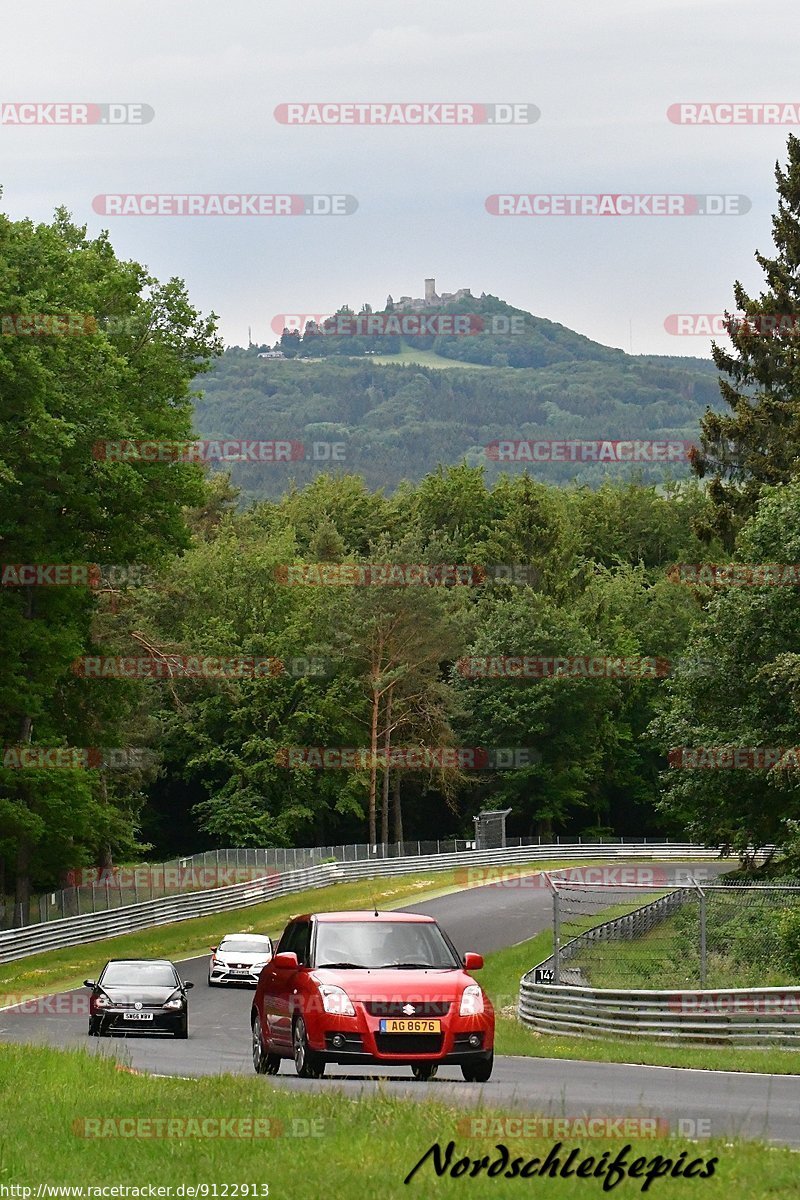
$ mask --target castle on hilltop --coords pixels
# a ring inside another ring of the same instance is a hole
[[[443,293],[440,297],[435,291],[435,278],[429,278],[425,281],[425,298],[414,298],[407,296],[401,296],[398,302],[394,302],[392,296],[388,296],[386,306],[388,311],[397,308],[415,311],[420,311],[443,306],[445,304],[465,298],[472,298],[471,289],[463,288],[453,293]]]

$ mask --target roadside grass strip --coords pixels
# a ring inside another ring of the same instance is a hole
[[[667,1200],[699,1195],[714,1200],[796,1200],[798,1153],[753,1142],[654,1136],[570,1136],[558,1141],[547,1124],[548,1136],[519,1136],[512,1114],[485,1109],[456,1109],[434,1100],[410,1101],[382,1095],[351,1098],[313,1084],[302,1091],[280,1090],[263,1077],[210,1076],[191,1080],[159,1078],[123,1070],[111,1060],[84,1052],[0,1045],[0,1095],[4,1100],[0,1133],[0,1185],[30,1188],[29,1197],[48,1197],[40,1185],[83,1187],[129,1187],[128,1196],[148,1196],[148,1186],[172,1188],[171,1196],[302,1198],[306,1200],[376,1196],[386,1200],[402,1197],[521,1196],[545,1193],[560,1200],[613,1194],[618,1197],[655,1196]],[[638,1178],[625,1175],[610,1189],[590,1173],[622,1152],[629,1167],[641,1158]],[[592,1158],[587,1177],[560,1177],[559,1170],[574,1149],[573,1167]],[[554,1173],[539,1174],[549,1155],[561,1163]],[[700,1160],[692,1179],[671,1173]],[[507,1166],[490,1178],[488,1168],[505,1159]],[[540,1160],[522,1178],[521,1171],[534,1159]],[[663,1174],[645,1188],[654,1169]],[[433,1145],[440,1146],[439,1175]],[[28,1200],[23,1191],[2,1193]],[[516,1159],[516,1177],[506,1177]]]

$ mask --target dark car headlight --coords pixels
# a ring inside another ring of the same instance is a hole
[[[181,993],[174,993],[163,1005],[164,1008],[173,1010],[180,1009],[184,1006],[185,998]]]

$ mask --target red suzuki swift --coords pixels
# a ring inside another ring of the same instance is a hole
[[[297,1074],[304,1078],[321,1078],[327,1063],[408,1065],[417,1079],[431,1079],[441,1063],[459,1065],[466,1081],[486,1082],[493,1068],[494,1012],[488,997],[467,973],[483,966],[480,954],[465,954],[463,963],[449,938],[432,917],[417,914],[360,912],[305,914],[290,921],[271,960],[261,973],[251,1012],[255,1072],[277,1074],[283,1058],[294,1058]]]

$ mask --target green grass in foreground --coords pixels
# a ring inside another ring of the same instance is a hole
[[[44,995],[80,986],[87,975],[93,977],[109,957],[163,957],[176,960],[203,954],[227,932],[239,931],[258,932],[278,936],[292,915],[306,912],[368,908],[374,903],[384,910],[400,907],[416,900],[463,887],[464,868],[454,870],[359,881],[296,893],[258,905],[211,916],[192,919],[60,950],[46,952],[0,965],[0,1009],[7,1001],[4,997]],[[510,866],[505,874],[520,874],[540,869],[553,868],[555,864],[538,861]],[[559,867],[574,865],[558,863]]]
[[[496,1053],[546,1058],[632,1063],[662,1066],[792,1075],[800,1073],[800,1054],[796,1051],[780,1049],[744,1049],[737,1047],[689,1047],[662,1044],[635,1038],[604,1040],[536,1033],[508,1013],[517,1002],[520,977],[552,952],[552,934],[543,932],[531,940],[487,956],[485,969],[480,974],[480,981],[492,999],[498,1013]]]
[[[123,1073],[109,1060],[85,1052],[2,1046],[0,1050],[0,1094],[14,1099],[4,1105],[0,1139],[0,1185],[127,1185],[137,1187],[190,1185],[233,1185],[269,1185],[270,1196],[301,1200],[378,1196],[383,1200],[416,1195],[520,1197],[536,1192],[562,1200],[604,1195],[600,1179],[450,1177],[437,1178],[429,1160],[405,1187],[403,1180],[433,1144],[456,1143],[452,1163],[461,1157],[497,1159],[497,1143],[507,1144],[512,1159],[546,1158],[556,1138],[469,1137],[469,1111],[428,1100],[411,1102],[384,1095],[354,1098],[310,1084],[302,1093],[274,1089],[267,1078],[223,1076],[184,1080]],[[718,1159],[713,1177],[699,1181],[668,1178],[656,1180],[647,1194],[670,1200],[698,1194],[713,1200],[794,1200],[797,1194],[797,1154],[754,1142],[688,1141],[678,1138],[586,1138],[564,1139],[561,1162],[574,1147],[597,1161],[607,1150],[611,1159],[629,1143],[628,1160],[662,1158]],[[168,1137],[141,1136],[159,1118],[185,1121],[253,1119],[282,1124],[283,1136],[257,1138],[196,1136]],[[617,1197],[641,1196],[643,1179],[624,1179],[612,1192]],[[82,1121],[99,1118],[107,1136],[86,1138]],[[133,1118],[140,1123],[127,1126],[129,1136],[108,1136],[115,1120]],[[481,1109],[480,1118],[515,1115]],[[419,1084],[420,1092],[435,1095],[436,1085]],[[317,1136],[299,1137],[311,1129]]]

